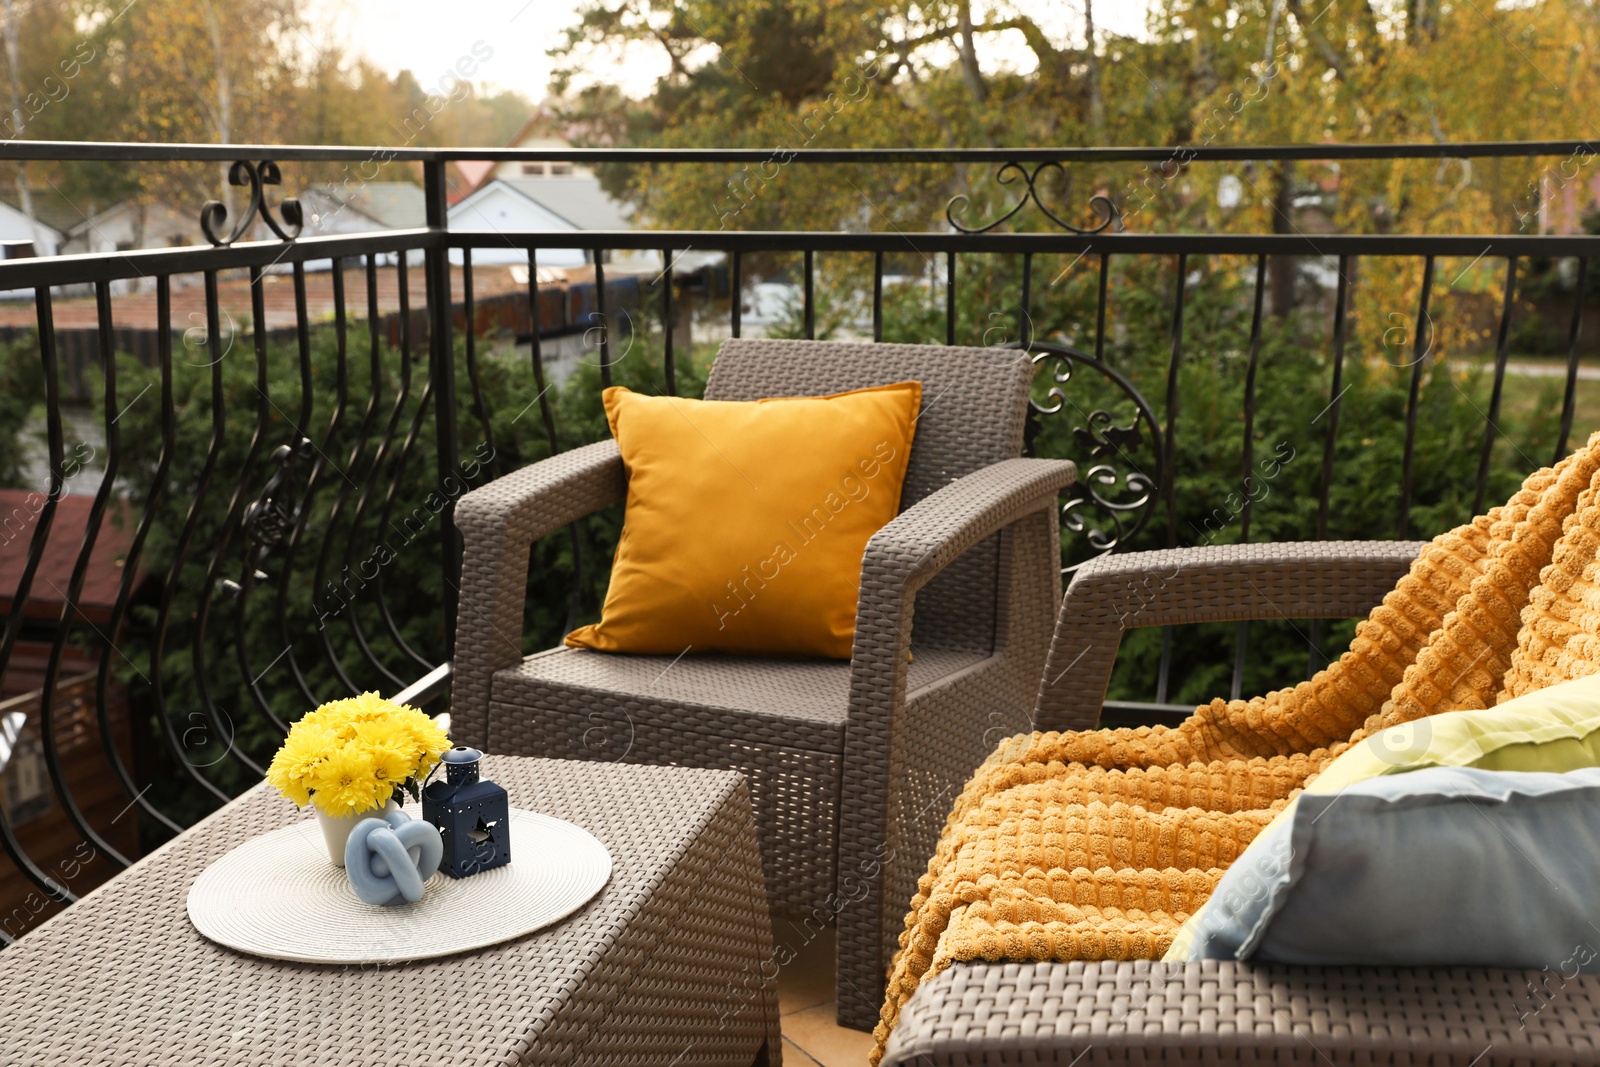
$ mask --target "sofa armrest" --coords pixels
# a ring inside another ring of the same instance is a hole
[[[1096,726],[1123,631],[1138,627],[1281,618],[1351,618],[1366,616],[1409,570],[1427,543],[1410,541],[1328,541],[1209,546],[1108,555],[1080,566],[1065,592],[1036,707],[1035,727],[1042,730],[1092,729]]]
[[[957,963],[923,982],[907,1002],[891,1035],[881,1067],[973,1067],[977,1065],[1172,1062],[1335,1064],[1519,1063],[1564,1064],[1593,1061],[1595,1028],[1600,1025],[1600,975],[1558,976],[1550,969],[1321,967],[1210,960],[1198,962]]]
[[[452,700],[452,730],[455,741],[489,750],[493,740],[488,736],[490,681],[495,671],[516,665],[521,659],[521,635],[530,546],[539,538],[626,496],[626,477],[615,441],[606,440],[532,464],[464,495],[455,505],[454,521],[463,539],[462,578],[457,619]]]

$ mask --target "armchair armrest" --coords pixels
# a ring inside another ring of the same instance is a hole
[[[910,638],[912,604],[915,592],[970,548],[1027,515],[1055,507],[1060,491],[1075,482],[1076,466],[1070,461],[1020,458],[1001,461],[943,486],[897,516],[869,539],[863,558],[852,665],[851,718],[857,717],[857,685],[879,685],[897,674],[903,684]]]
[[[530,547],[535,540],[626,496],[626,477],[616,442],[607,440],[546,459],[495,480],[461,497],[454,508],[454,521],[463,538],[462,579],[457,620],[452,701],[452,733],[459,742],[487,749],[490,681],[495,671],[520,663],[522,624]]]
[[[1428,543],[1407,541],[1329,541],[1210,546],[1110,555],[1081,566],[1065,592],[1038,699],[1034,726],[1042,730],[1092,729],[1096,726],[1123,631],[1137,627],[1279,618],[1349,618],[1367,615],[1407,572]]]
[[[936,490],[885,525],[869,541],[864,554],[858,617],[858,648],[861,637],[859,627],[867,609],[880,610],[885,593],[892,601],[906,590],[918,588],[973,546],[1027,514],[1052,505],[1062,489],[1074,483],[1077,469],[1071,461],[1036,459],[1013,459],[998,462]]]
[[[627,482],[616,441],[608,439],[528,465],[463,495],[455,505],[455,521],[466,540],[487,533],[496,540],[502,531],[527,532],[526,544],[625,497]]]

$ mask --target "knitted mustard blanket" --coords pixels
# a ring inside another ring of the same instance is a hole
[[[1485,708],[1531,691],[1600,671],[1600,433],[1572,456],[1531,476],[1507,504],[1435,539],[1377,609],[1359,625],[1349,650],[1308,682],[1251,700],[1212,700],[1180,725],[1021,735],[1005,740],[977,771],[956,803],[908,914],[891,973],[872,1060],[876,1065],[904,1004],[920,982],[960,960],[1156,960],[1168,949],[1179,926],[1205,901],[1230,863],[1307,782],[1348,747],[1382,728],[1444,711]]]

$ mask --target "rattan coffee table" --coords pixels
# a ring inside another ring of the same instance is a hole
[[[772,938],[752,815],[744,780],[730,771],[490,757],[483,773],[506,787],[513,805],[570,820],[592,832],[612,853],[612,880],[588,905],[560,924],[494,947],[454,956],[376,968],[283,963],[242,955],[209,942],[191,926],[184,907],[190,884],[213,860],[254,835],[304,817],[264,786],[253,789],[0,953],[0,1064],[115,1064],[252,1065],[529,1064],[777,1065],[780,1051]]]

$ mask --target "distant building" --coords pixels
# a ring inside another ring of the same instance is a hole
[[[491,179],[449,210],[450,229],[466,232],[514,233],[520,231],[551,231],[624,230],[632,228],[624,207],[607,195],[593,176]],[[576,247],[539,249],[539,266],[570,267],[592,262],[592,249],[584,247],[581,238],[575,238]],[[605,261],[624,269],[660,270],[660,256],[655,251],[608,251]],[[476,248],[473,262],[494,263],[526,262],[526,253],[519,248]],[[460,262],[459,252],[452,254],[453,261]]]
[[[418,228],[426,225],[426,209],[424,192],[420,186],[408,181],[326,183],[305,188],[297,197],[302,209],[305,236],[348,234],[385,230]]]
[[[302,236],[336,235],[425,226],[425,199],[421,187],[404,180],[341,185],[331,183],[315,184],[297,193],[304,221]],[[166,204],[124,201],[71,225],[59,250],[64,254],[109,252],[209,244],[199,225],[199,211],[179,211]],[[244,240],[275,240],[269,228],[258,217]],[[4,211],[10,208],[0,203],[0,240],[4,240]],[[280,200],[271,200],[273,215],[281,219]],[[231,229],[231,217],[223,227]]]
[[[0,258],[11,259],[32,255],[47,256],[57,254],[64,237],[59,227],[59,220],[47,220],[35,205],[35,220],[31,221],[21,209],[9,202],[0,200]]]
[[[199,212],[180,212],[163,203],[143,203],[127,200],[90,216],[70,228],[60,249],[62,254],[107,253],[137,249],[179,247],[207,243],[199,226]]]
[[[592,171],[569,162],[465,161],[456,167],[467,184],[449,211],[450,229],[465,232],[570,231],[633,229],[630,208],[607,194]],[[531,119],[506,147],[560,151],[574,147],[557,129],[554,118],[542,110]],[[658,251],[610,251],[604,261],[624,270],[660,270],[661,263]],[[539,266],[562,267],[579,266],[593,261],[591,248],[542,249],[537,253]],[[526,253],[519,248],[474,249],[474,263],[526,263]],[[460,252],[454,252],[453,262],[461,262]]]
[[[1568,159],[1559,166],[1552,165],[1525,189],[1514,208],[1522,232],[1574,235],[1590,232],[1585,227],[1600,205],[1600,175],[1583,174],[1575,159]],[[1563,173],[1564,168],[1574,172],[1570,177]]]
[[[557,128],[555,117],[541,108],[508,144],[508,148],[560,151],[573,148],[573,143]],[[541,162],[508,161],[494,164],[493,177],[501,179],[524,178],[593,178],[593,171],[569,161]]]

